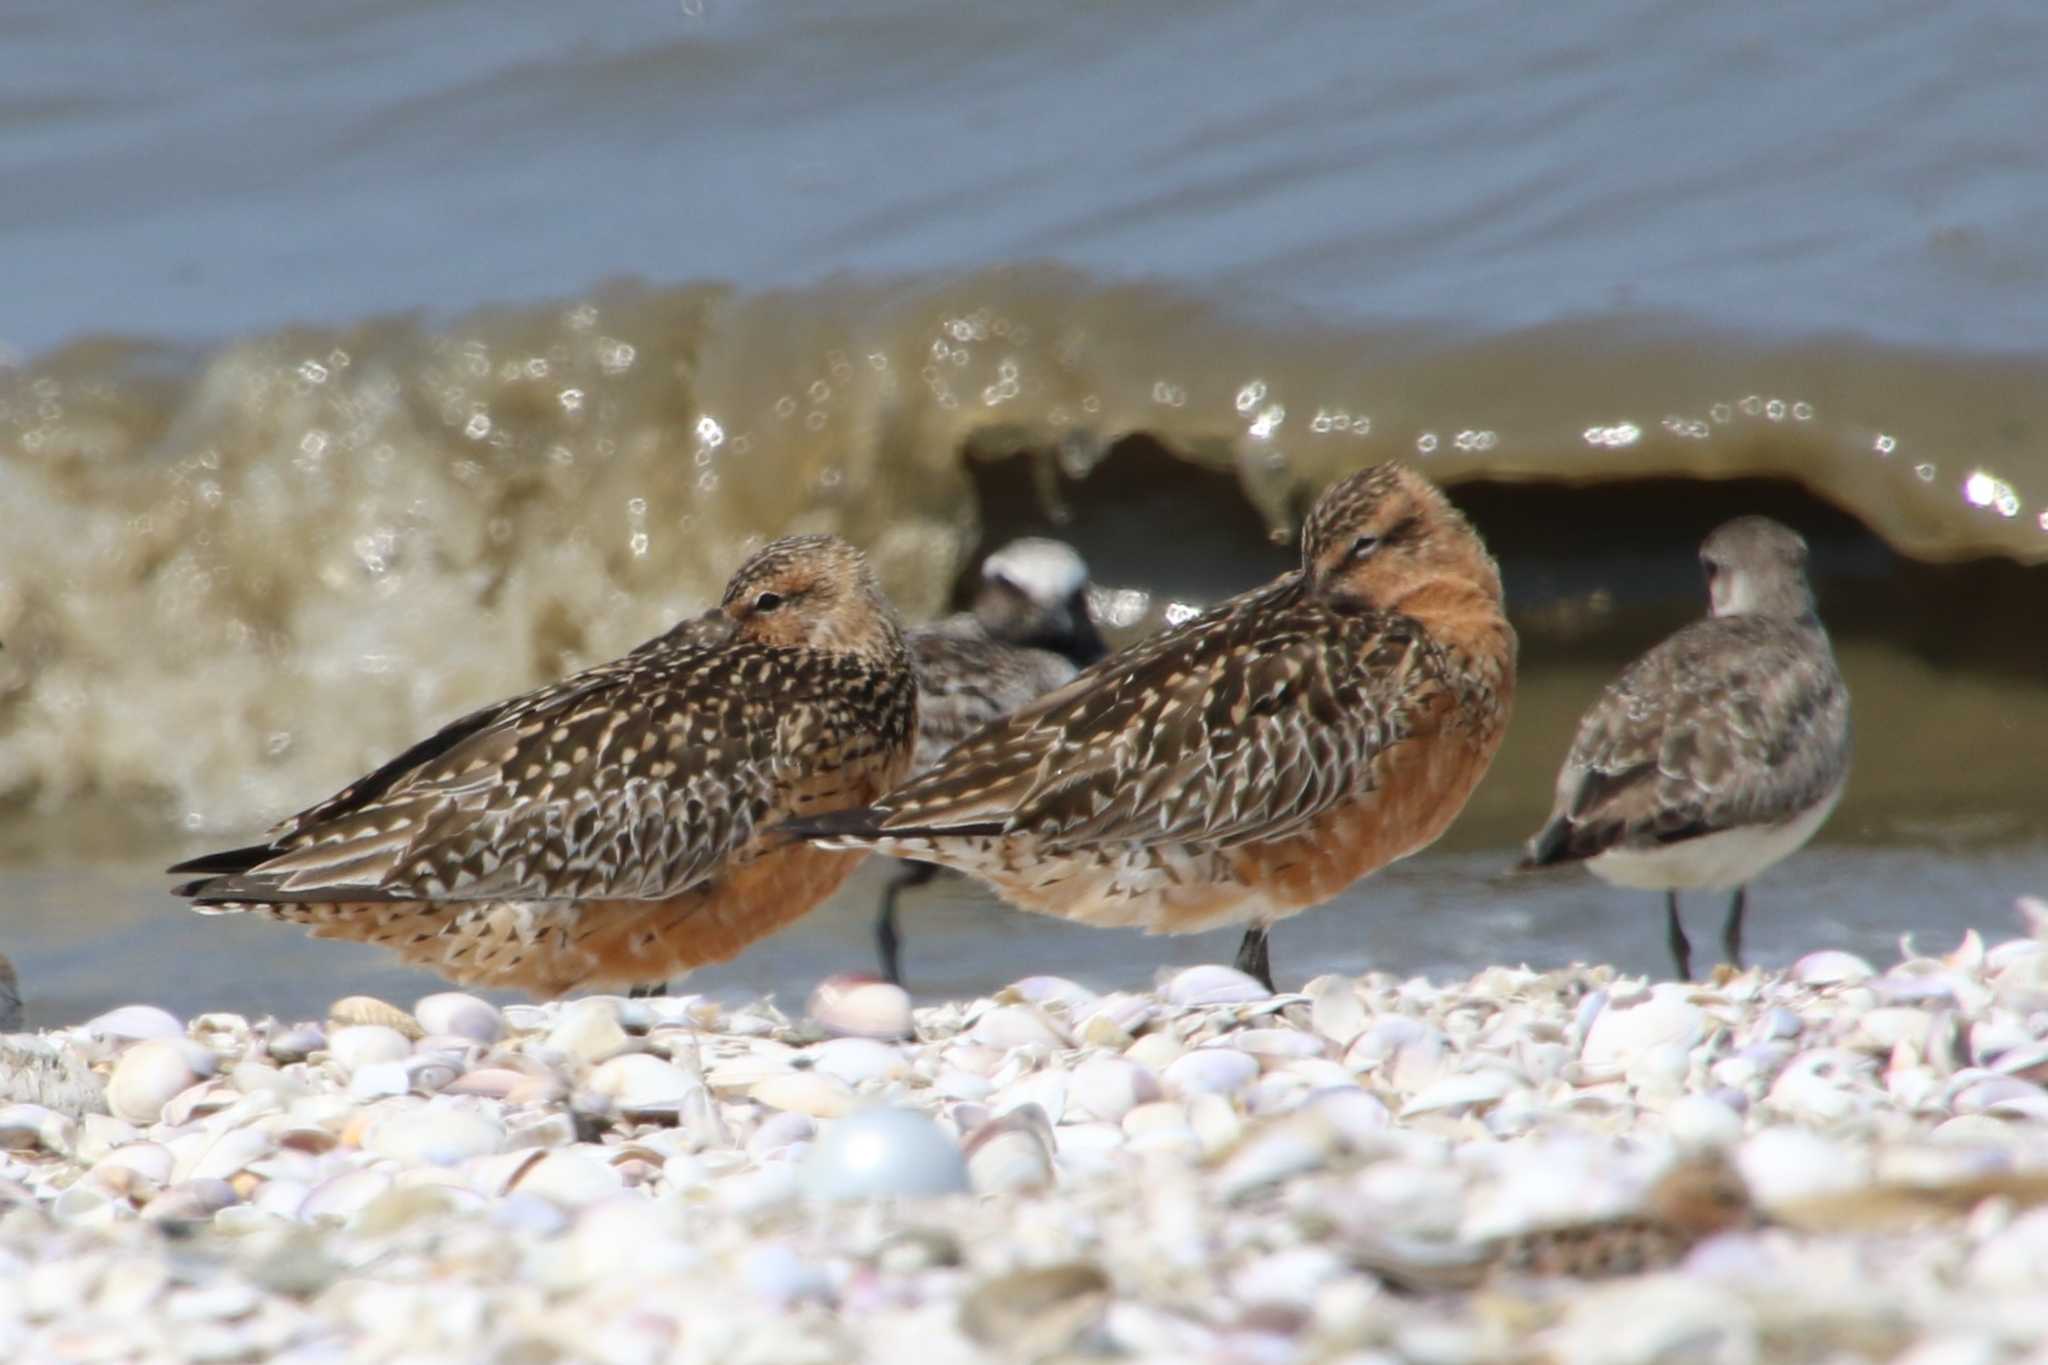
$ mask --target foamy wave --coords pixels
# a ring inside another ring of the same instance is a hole
[[[841,286],[773,295],[620,286],[560,307],[489,311],[441,328],[402,321],[268,335],[197,356],[146,345],[80,344],[5,375],[0,400],[0,798],[51,805],[82,794],[167,796],[193,828],[243,826],[305,803],[452,713],[630,647],[706,601],[752,542],[796,529],[836,529],[869,548],[908,614],[934,611],[976,542],[970,459],[1023,451],[1079,475],[1127,433],[1147,433],[1179,458],[1228,471],[1277,533],[1306,489],[1372,460],[1410,457],[1441,479],[1607,480],[1653,474],[1786,476],[1849,510],[1917,557],[2048,559],[2048,457],[2048,377],[2040,364],[1911,354],[1839,342],[1767,347],[1617,324],[1554,328],[1485,340],[1260,326],[1167,290],[1103,285],[1054,270],[1011,270],[940,284]]]

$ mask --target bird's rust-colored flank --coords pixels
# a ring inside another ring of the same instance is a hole
[[[460,983],[524,988],[546,997],[584,986],[615,987],[662,981],[695,966],[723,960],[810,910],[842,881],[859,856],[787,844],[761,832],[792,814],[826,812],[867,804],[907,773],[915,736],[915,686],[900,626],[863,555],[834,537],[806,536],[775,541],[752,556],[731,579],[721,604],[619,659],[461,718],[331,798],[279,824],[263,844],[196,859],[171,871],[204,875],[179,889],[203,912],[248,910],[307,925],[315,936],[375,942]]]
[[[1263,927],[1330,897],[1359,877],[1429,844],[1449,825],[1488,766],[1504,730],[1514,687],[1515,638],[1503,614],[1499,573],[1475,533],[1432,483],[1410,469],[1386,464],[1351,476],[1323,493],[1303,530],[1302,567],[1087,669],[1072,682],[960,743],[935,766],[868,809],[801,821],[792,828],[837,847],[860,847],[945,864],[984,878],[1018,906],[1083,922],[1176,934],[1249,921],[1263,946]]]

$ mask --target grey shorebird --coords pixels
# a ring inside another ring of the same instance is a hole
[[[790,831],[836,846],[942,863],[982,878],[1018,907],[1088,924],[1178,934],[1247,922],[1237,965],[1271,985],[1267,929],[1433,841],[1450,824],[1490,763],[1506,726],[1514,685],[1515,636],[1503,613],[1499,572],[1475,532],[1432,482],[1402,466],[1382,464],[1327,488],[1306,520],[1299,568],[1089,667],[1068,684],[959,743],[935,766],[869,807],[794,820]]]
[[[1681,890],[1734,890],[1722,937],[1727,959],[1739,966],[1747,882],[1807,843],[1831,813],[1846,784],[1850,753],[1849,699],[1806,577],[1807,545],[1795,532],[1762,516],[1729,521],[1707,537],[1700,552],[1711,598],[1711,615],[1680,630],[1630,665],[1586,712],[1557,780],[1552,815],[1529,844],[1523,868],[1581,861],[1611,885],[1666,892],[1668,944],[1680,979],[1691,979],[1690,947],[1679,914]]]
[[[956,742],[1073,678],[1079,670],[1109,652],[1091,616],[1088,603],[1089,576],[1085,561],[1073,548],[1057,540],[1029,537],[1007,543],[984,560],[971,609],[908,631],[908,640],[919,689],[919,727],[912,774],[930,769]],[[905,861],[891,876],[883,892],[876,922],[877,953],[883,977],[901,985],[900,936],[895,912],[901,892],[929,883],[941,869],[931,862]]]
[[[797,536],[772,542],[751,556],[729,582],[720,605],[613,661],[460,718],[332,797],[278,824],[261,844],[196,858],[170,870],[199,877],[177,889],[203,913],[253,911],[308,926],[314,936],[374,942],[459,983],[523,988],[548,997],[579,987],[642,986],[735,954],[806,913],[838,886],[860,859],[764,837],[761,831],[787,816],[864,805],[908,773],[916,733],[914,676],[898,619],[862,553],[833,536]]]

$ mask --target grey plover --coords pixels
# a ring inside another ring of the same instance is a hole
[[[914,676],[898,619],[862,553],[832,536],[799,536],[772,542],[750,557],[728,583],[721,605],[616,660],[462,717],[334,796],[278,824],[263,843],[195,859],[170,870],[200,877],[177,889],[203,912],[252,911],[307,925],[315,936],[371,941],[460,983],[523,988],[548,997],[579,987],[642,986],[733,955],[809,911],[840,884],[859,857],[763,838],[762,830],[789,815],[863,805],[907,774],[916,737]]]
[[[1430,481],[1404,466],[1381,465],[1350,476],[1322,493],[1303,528],[1301,567],[1085,669],[1074,681],[956,745],[936,766],[869,807],[799,820],[791,829],[835,847],[869,848],[969,871],[1019,907],[1093,925],[1180,934],[1247,922],[1237,965],[1271,984],[1267,931],[1274,922],[1328,899],[1360,877],[1431,843],[1452,821],[1490,763],[1506,725],[1514,685],[1516,638],[1503,613],[1499,573],[1476,533]]]
[[[1073,548],[1060,541],[1029,537],[1010,542],[985,559],[972,609],[908,631],[908,638],[920,692],[918,737],[913,772],[929,770],[957,741],[1073,678],[1077,671],[1108,653],[1088,608],[1088,566]],[[895,910],[901,892],[928,883],[940,869],[934,863],[903,861],[884,888],[876,922],[878,956],[885,979],[901,984],[900,939]]]
[[[1806,576],[1807,546],[1798,534],[1767,518],[1750,515],[1724,524],[1707,537],[1700,552],[1712,600],[1710,616],[1688,625],[1631,664],[1586,712],[1558,778],[1552,814],[1528,845],[1524,867],[1584,861],[1595,874],[1617,886],[1666,892],[1668,942],[1680,979],[1691,979],[1690,947],[1680,919],[1679,892],[1686,890],[1734,890],[1722,937],[1727,959],[1739,966],[1747,883],[1809,841],[1832,811],[1846,784],[1850,750],[1849,700]]]

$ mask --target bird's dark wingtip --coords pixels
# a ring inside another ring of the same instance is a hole
[[[881,834],[881,825],[887,813],[878,807],[859,807],[808,815],[794,816],[776,826],[774,832],[783,836],[787,842],[810,841],[844,837],[873,838]]]
[[[1552,820],[1527,842],[1523,856],[1510,870],[1512,874],[1525,874],[1581,860],[1587,856],[1586,852],[1575,849],[1572,836],[1574,827],[1569,820],[1558,818]]]
[[[166,869],[167,874],[176,875],[203,874],[209,876],[229,875],[247,872],[271,856],[276,851],[267,845],[254,845],[206,854],[176,864]],[[186,894],[182,887],[179,893]]]

